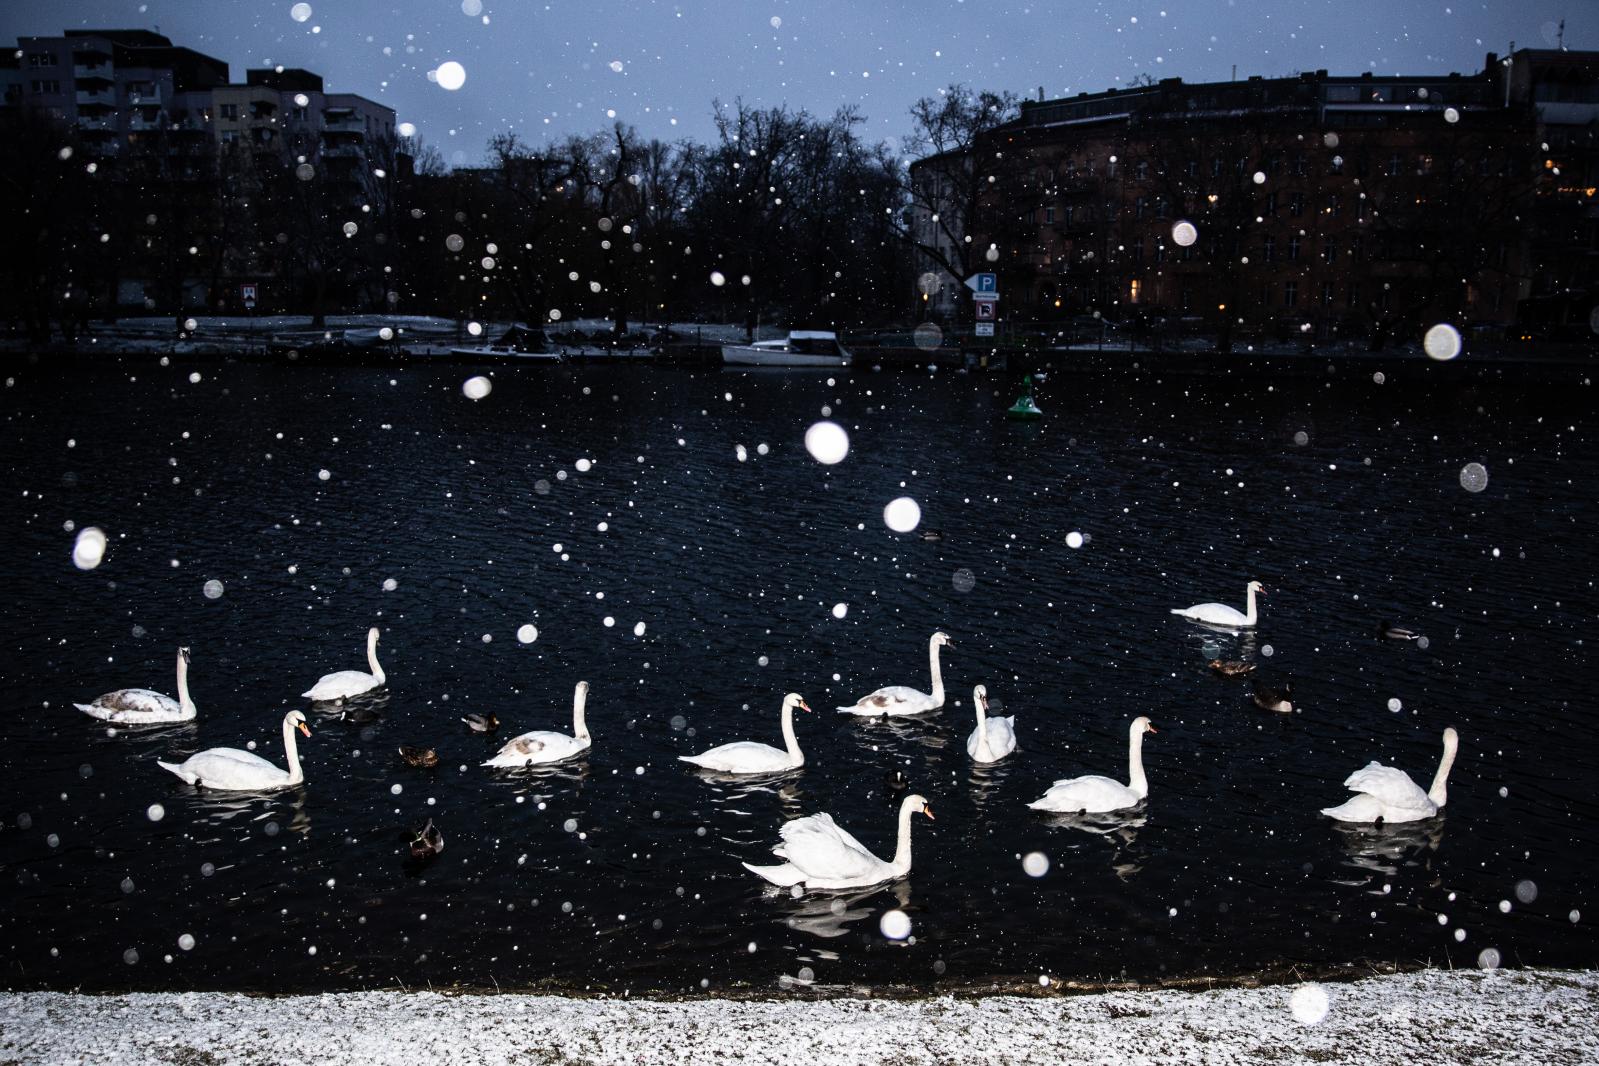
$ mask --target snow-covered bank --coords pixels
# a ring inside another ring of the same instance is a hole
[[[0,994],[0,1062],[279,1064],[442,1062],[461,1063],[970,1063],[1338,1063],[1453,1062],[1571,1064],[1599,1062],[1599,971],[1427,971],[1342,983],[1199,992],[1122,992],[1057,998],[744,1000],[657,1001],[576,999],[556,996],[374,992],[274,998],[223,994],[141,994],[110,996],[39,993]]]

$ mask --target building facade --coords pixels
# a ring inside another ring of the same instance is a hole
[[[146,30],[79,30],[56,36],[21,37],[0,71],[0,110],[21,126],[45,124],[58,130],[63,148],[93,176],[86,181],[88,236],[105,244],[102,260],[117,277],[61,290],[81,298],[86,288],[96,306],[240,310],[240,283],[255,281],[263,308],[325,297],[330,278],[350,256],[347,238],[370,222],[375,208],[383,208],[389,184],[406,162],[392,109],[356,94],[326,92],[322,77],[301,69],[249,69],[242,84],[231,81],[227,64]]]
[[[1422,324],[1443,321],[1504,333],[1538,307],[1543,318],[1565,323],[1592,302],[1595,95],[1594,54],[1521,52],[1503,61],[1492,54],[1476,75],[1330,77],[1325,70],[1284,78],[1189,85],[1176,78],[1134,88],[1022,103],[1019,117],[993,131],[978,151],[986,166],[1001,159],[968,211],[968,233],[942,235],[987,251],[1010,321],[1046,326],[1094,314],[1114,324],[1196,333],[1222,341],[1414,337]],[[913,165],[913,179],[934,184],[957,163],[942,156]],[[960,314],[958,281],[941,278],[945,307]],[[912,222],[933,233],[932,210]]]

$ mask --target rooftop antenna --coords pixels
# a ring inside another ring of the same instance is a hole
[[[1236,82],[1237,69],[1236,64],[1232,64],[1232,68],[1231,80]]]
[[[1557,32],[1557,50],[1564,52],[1563,40],[1565,21],[1563,17],[1559,22]]]

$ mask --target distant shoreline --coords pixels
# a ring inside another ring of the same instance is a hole
[[[582,998],[514,993],[361,992],[305,996],[252,996],[224,993],[167,993],[97,996],[61,993],[0,993],[0,1060],[47,1064],[105,1060],[202,1062],[213,1065],[298,1062],[470,1061],[476,1063],[810,1063],[1119,1062],[1348,1063],[1417,1061],[1502,1063],[1599,1061],[1599,1035],[1590,1024],[1599,985],[1598,970],[1424,971],[1339,983],[1191,992],[1119,992],[1061,997],[888,1000],[857,995],[818,1000],[776,994],[765,1000]]]

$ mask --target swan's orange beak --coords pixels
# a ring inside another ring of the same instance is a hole
[[[800,700],[797,705],[802,709],[808,712],[812,712],[812,708],[804,700]]]
[[[1146,731],[1150,733],[1157,733],[1160,731],[1151,723],[1146,723]]]
[[[922,813],[931,820],[936,820],[929,804],[923,804]]]
[[[297,723],[297,727],[302,734],[307,738],[311,738],[311,733],[306,723],[304,721]]]

